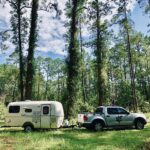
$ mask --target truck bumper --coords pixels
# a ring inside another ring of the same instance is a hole
[[[88,129],[92,128],[91,124],[89,123],[81,123],[83,124],[79,123],[78,126],[80,127],[84,127]]]

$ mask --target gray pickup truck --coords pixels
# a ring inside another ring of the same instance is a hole
[[[124,109],[124,108],[116,106],[99,106],[94,113],[86,113],[78,114],[78,122],[79,126],[85,127],[85,128],[89,129],[93,129],[96,131],[100,131],[104,128],[108,128],[109,127],[113,128],[120,127],[135,127],[135,128],[140,130],[144,128],[144,126],[147,122],[146,118],[144,114],[135,113],[131,113]]]

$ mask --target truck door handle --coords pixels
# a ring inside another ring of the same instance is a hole
[[[108,114],[106,117],[110,117]]]

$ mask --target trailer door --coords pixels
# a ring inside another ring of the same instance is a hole
[[[42,105],[41,112],[41,128],[50,128],[50,119],[51,113],[50,115],[51,109],[50,111],[51,107],[50,105]]]

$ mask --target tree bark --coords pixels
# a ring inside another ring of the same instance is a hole
[[[57,90],[57,99],[59,102],[60,98],[60,78],[59,73],[58,71],[57,78],[57,85],[58,83],[57,87],[58,85]]]
[[[24,66],[23,59],[22,46],[21,31],[21,0],[18,0],[18,6],[17,10],[18,20],[18,41],[19,55],[19,60],[20,74],[20,86],[21,100],[22,102],[24,99],[24,83],[23,79],[24,73]]]
[[[72,0],[72,8],[71,12],[72,12],[70,28],[70,41],[68,51],[68,56],[67,63],[68,71],[67,86],[67,90],[68,94],[67,99],[67,104],[66,117],[68,118],[74,113],[74,109],[73,109],[75,101],[77,100],[78,92],[79,77],[80,59],[79,47],[78,42],[77,36],[78,32],[77,29],[78,19],[77,14],[78,2],[79,4],[78,0]]]
[[[38,6],[39,0],[32,0],[32,4],[31,17],[31,25],[30,29],[29,42],[28,54],[27,59],[27,68],[26,85],[25,98],[28,99],[32,99],[32,89],[33,85],[34,69],[34,50],[36,45],[37,35],[37,23],[38,15],[37,10],[38,12]]]
[[[37,92],[37,100],[41,99],[40,98],[40,67],[38,70],[38,79]]]
[[[135,77],[133,65],[133,61],[131,49],[130,39],[129,30],[126,24],[125,27],[125,28],[127,36],[127,42],[126,40],[127,44],[127,48],[126,46],[128,53],[128,58],[130,71],[131,85],[131,90],[132,94],[131,92],[133,103],[133,108],[134,112],[137,112],[138,106],[136,95],[136,93],[135,88],[136,90],[135,83]],[[124,0],[124,8],[125,8],[124,12],[126,23],[128,22],[127,14],[126,5],[126,1]]]
[[[84,67],[84,56],[83,45],[82,32],[82,22],[80,17],[80,27],[79,25],[80,31],[80,42],[81,56],[82,65],[81,74],[81,79],[82,93],[84,104],[86,101],[86,94],[85,87],[85,83],[84,79],[85,75],[84,70],[85,72]]]
[[[97,35],[96,39],[97,37],[96,41],[97,39],[96,46],[96,59],[97,67],[96,65],[97,73],[97,81],[98,97],[98,104],[99,106],[103,105],[104,101],[104,88],[106,87],[103,87],[103,82],[104,82],[102,78],[102,62],[103,64],[102,59],[102,45],[101,41],[102,39],[101,35],[100,22],[101,19],[100,14],[99,2],[100,1],[96,0],[97,4],[97,12],[96,19],[97,25],[96,23],[97,27]]]

